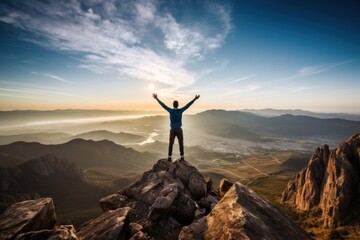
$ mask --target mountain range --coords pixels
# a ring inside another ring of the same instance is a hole
[[[243,136],[246,138],[259,139],[269,137],[291,137],[295,138],[302,137],[327,137],[331,138],[342,139],[352,134],[360,129],[360,121],[353,121],[335,118],[333,119],[323,119],[307,116],[296,116],[288,114],[274,117],[264,117],[248,112],[218,110],[209,110],[189,117],[192,121],[193,126],[200,128],[207,133],[230,138]]]
[[[127,148],[110,141],[106,140],[97,141],[80,139],[75,139],[63,144],[53,145],[47,145],[35,142],[17,142],[10,144],[0,146],[0,156],[10,156],[18,162],[25,161],[29,159],[37,158],[47,154],[52,154],[61,158],[65,158],[75,163],[82,168],[85,169],[93,167],[98,167],[119,168],[123,170],[128,170],[134,168],[145,168],[151,166],[152,162],[148,160],[158,156],[157,154],[146,152],[139,152],[131,148]],[[5,163],[0,160],[0,165]]]
[[[287,114],[289,114],[297,116],[307,116],[325,119],[332,118],[338,118],[355,121],[360,121],[360,114],[338,113],[321,113],[309,111],[298,109],[277,109],[268,108],[264,109],[248,109],[240,110],[246,112],[250,112],[260,116],[270,117],[279,116]]]

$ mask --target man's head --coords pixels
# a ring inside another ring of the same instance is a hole
[[[176,108],[178,108],[179,104],[178,101],[175,100],[173,103],[173,107]]]

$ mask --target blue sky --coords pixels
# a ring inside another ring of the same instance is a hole
[[[169,103],[176,98],[182,106],[196,94],[201,94],[201,99],[192,110],[199,111],[212,108],[231,109],[257,108],[304,109],[323,112],[341,112],[360,113],[360,3],[356,1],[158,1],[117,1],[113,0],[65,1],[15,1],[0,2],[0,110],[21,109],[50,109],[73,108],[151,110],[158,110],[159,106],[151,97],[151,92],[157,92],[162,100]]]

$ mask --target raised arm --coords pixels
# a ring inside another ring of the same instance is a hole
[[[183,111],[187,110],[196,100],[200,98],[200,95],[196,95],[192,101],[191,101],[182,108],[180,109]]]
[[[159,101],[158,97],[156,93],[153,93],[153,98],[157,100],[158,102],[165,110],[169,112],[171,109],[172,108],[170,108],[166,105],[160,100]]]

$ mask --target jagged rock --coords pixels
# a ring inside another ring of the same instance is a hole
[[[228,180],[224,178],[222,179],[221,180],[219,184],[219,193],[220,197],[224,196],[229,189],[230,189],[233,184],[233,183]]]
[[[179,189],[176,183],[172,183],[172,184],[167,185],[159,194],[150,208],[150,213],[149,211],[148,217],[151,221],[155,221],[160,217],[170,212],[171,209],[170,209],[173,204],[174,200],[178,197]]]
[[[172,183],[176,183],[180,190],[186,194],[191,195],[192,199],[196,200],[200,199],[206,195],[206,183],[202,175],[198,171],[197,169],[184,160],[178,161],[171,163],[165,159],[161,159],[154,165],[152,169],[144,173],[142,179],[119,192],[119,193],[138,200],[153,204],[155,200],[166,186]]]
[[[187,225],[191,223],[193,221],[195,214],[196,208],[196,204],[188,195],[181,193],[175,201],[173,205],[173,208],[171,212],[171,216],[173,216],[179,223],[183,225]]]
[[[204,179],[197,169],[184,160],[177,161],[173,163],[168,162],[166,159],[161,159],[154,165],[152,169],[143,174],[142,179],[119,192],[119,194],[125,195],[129,198],[145,202],[152,205],[149,210],[148,219],[153,222],[158,222],[160,217],[161,218],[165,219],[171,216],[184,225],[191,223],[193,219],[196,208],[195,200],[199,199],[206,196],[206,183]]]
[[[143,228],[140,224],[134,223],[133,222],[129,224],[129,228],[128,231],[130,236],[132,236],[141,231]]]
[[[110,210],[104,213],[95,219],[90,220],[82,225],[81,225],[77,235],[79,239],[90,240],[94,239],[98,240],[117,239],[121,240],[125,239],[127,230],[129,223],[128,217],[131,210],[128,206],[123,208],[119,208],[115,210]]]
[[[127,197],[123,195],[117,194],[114,194],[110,195],[101,199],[99,203],[103,211],[105,212],[109,210],[113,210],[119,208],[124,207],[126,204]]]
[[[39,198],[41,199],[31,200],[25,201],[13,204],[0,216],[0,239],[11,239],[20,234],[25,232],[46,229],[51,229],[54,227],[56,220],[56,216],[53,201],[51,198]]]
[[[130,240],[146,240],[148,239],[144,233],[140,231],[138,232],[129,239]]]
[[[61,225],[59,226],[55,226],[55,228],[51,230],[46,230],[32,231],[21,234],[16,237],[15,240],[78,240],[78,238],[75,233],[76,233],[75,229],[73,225]]]
[[[179,236],[180,240],[202,239],[206,240],[219,239],[235,240],[236,239],[299,239],[303,240],[309,238],[306,232],[288,217],[282,213],[273,205],[240,183],[236,182],[218,204],[217,204],[209,215],[183,228]]]
[[[342,225],[347,219],[351,217],[351,208],[357,201],[360,191],[359,186],[360,168],[360,132],[339,145],[335,150],[331,151],[327,145],[317,149],[315,153],[311,158],[307,166],[290,181],[282,195],[282,202],[287,202],[295,206],[300,210],[308,210],[319,207],[322,211],[322,219],[325,227],[330,227]]]

